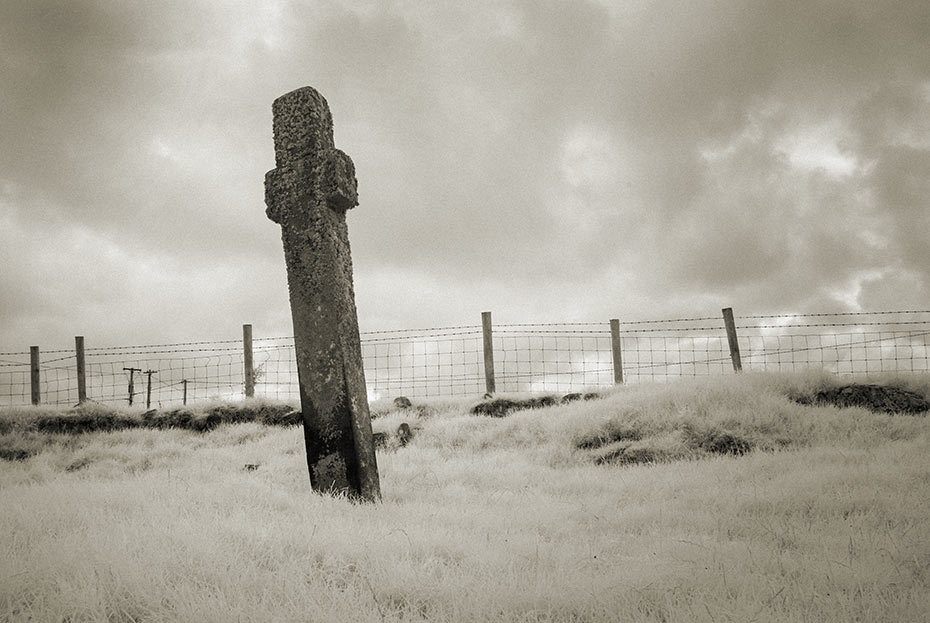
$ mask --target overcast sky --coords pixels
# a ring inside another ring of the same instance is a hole
[[[360,205],[348,214],[361,331],[480,323],[480,311],[491,310],[496,323],[633,320],[715,314],[729,305],[739,314],[927,309],[930,297],[930,2],[869,0],[470,2],[138,0],[32,0],[0,3],[0,351],[69,346],[81,334],[90,346],[238,338],[243,323],[252,323],[257,337],[292,333],[280,228],[265,216],[263,174],[274,166],[270,103],[284,92],[309,84],[326,96],[334,117],[336,143],[356,164]]]

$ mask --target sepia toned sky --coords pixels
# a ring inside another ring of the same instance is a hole
[[[280,228],[264,216],[263,175],[274,166],[270,102],[287,91],[309,84],[326,96],[334,117],[336,143],[356,164],[360,205],[348,214],[360,327],[367,330],[479,324],[481,311],[492,310],[496,323],[636,320],[719,314],[721,306],[743,314],[928,309],[930,295],[930,4],[923,0],[616,1],[600,0],[490,2],[169,0],[152,3],[102,0],[35,0],[0,3],[0,351],[69,346],[79,334],[92,346],[237,338],[243,323],[253,323],[255,337],[291,334]]]

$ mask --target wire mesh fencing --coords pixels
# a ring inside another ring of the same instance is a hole
[[[484,393],[482,330],[480,326],[457,326],[441,328],[389,331],[362,333],[362,353],[368,391],[371,397],[376,398],[404,395],[424,397],[466,395]]]
[[[930,368],[930,311],[896,311],[892,312],[863,312],[828,314],[792,314],[735,316],[738,338],[738,357],[743,369],[755,371],[788,371],[820,370],[840,375],[868,374],[886,372],[927,372]],[[622,340],[624,379],[628,381],[666,380],[687,376],[705,376],[733,372],[733,358],[722,317],[700,317],[684,319],[630,322],[624,324]]]
[[[148,400],[152,405],[161,406],[208,399],[232,400],[243,397],[243,357],[241,341],[226,341],[88,348],[84,350],[84,372],[86,396],[99,403],[145,404]],[[38,389],[41,405],[70,405],[78,402],[78,386],[77,355],[74,351],[55,350],[41,352]],[[28,353],[0,353],[0,406],[30,404],[30,362]]]
[[[498,391],[515,392],[577,391],[588,388],[610,385],[613,381],[613,369],[610,328],[607,323],[524,324],[498,324],[493,331],[495,374]]]
[[[817,368],[837,374],[867,374],[887,372],[930,372],[930,311],[898,311],[894,312],[864,312],[833,314],[780,315],[744,316],[738,329],[747,352],[742,356],[752,369],[764,371],[791,371],[800,369]]]
[[[738,352],[731,350],[722,316],[617,322],[613,334],[611,323],[534,323],[462,326],[365,332],[360,337],[369,398],[479,396],[487,390],[488,368],[499,392],[573,392],[609,386],[622,379],[625,383],[666,381],[683,377],[733,374],[735,357],[746,371],[797,371],[815,369],[845,375],[891,372],[927,373],[930,369],[930,311],[735,316]],[[86,398],[101,403],[147,405],[160,408],[210,400],[234,401],[246,398],[246,374],[251,371],[255,397],[298,403],[300,397],[293,337],[258,338],[251,340],[252,368],[246,371],[243,340],[89,348],[83,349]],[[37,369],[28,352],[0,352],[0,406],[39,404],[70,405],[78,403],[78,356],[74,350],[43,350]]]
[[[480,326],[459,326],[429,329],[407,329],[361,333],[361,347],[369,399],[406,395],[420,397],[432,397],[481,394],[484,386],[482,335]],[[295,350],[292,337],[258,338],[253,342],[253,360],[255,397],[292,401],[300,400]]]

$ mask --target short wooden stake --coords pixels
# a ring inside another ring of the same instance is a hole
[[[39,346],[30,346],[30,362],[31,384],[31,401],[33,405],[38,405],[40,402],[40,363]]]
[[[623,383],[622,359],[621,348],[620,330],[619,319],[610,319],[611,344],[613,365],[614,380],[614,384],[618,385]]]
[[[253,359],[252,336],[252,324],[243,324],[243,342],[244,364],[245,386],[245,394],[246,398],[254,398],[254,378]]]
[[[182,396],[182,404],[185,405],[187,404],[187,395],[188,381],[189,380],[186,379],[182,380],[183,393]]]
[[[486,392],[493,395],[496,391],[496,387],[494,367],[493,344],[493,335],[491,311],[482,312],[483,343],[484,366],[486,385]]]
[[[742,371],[742,367],[737,334],[732,308],[724,308],[722,310],[727,336],[732,364],[734,371],[738,373]]]
[[[147,376],[146,401],[146,409],[150,409],[151,401],[151,380],[152,374],[156,372],[150,369],[144,372]]]
[[[84,350],[84,336],[75,336],[75,351],[76,357],[77,379],[78,401],[79,405],[87,400],[86,389],[85,353]]]
[[[134,394],[134,372],[142,372],[141,368],[125,367],[122,370],[130,372],[128,387],[128,402],[129,406],[133,406]]]

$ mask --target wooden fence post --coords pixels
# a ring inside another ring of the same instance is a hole
[[[78,404],[82,404],[87,400],[86,389],[85,353],[84,350],[84,336],[75,336],[75,342],[77,377]]]
[[[31,384],[31,401],[33,405],[38,405],[40,401],[40,363],[39,346],[30,346],[30,362]]]
[[[482,312],[483,344],[484,366],[486,385],[486,392],[492,395],[496,392],[496,388],[494,368],[493,343],[493,336],[491,312]]]
[[[619,319],[610,319],[611,344],[613,365],[614,380],[614,384],[618,385],[623,383],[622,359],[620,333]]]
[[[128,402],[129,406],[133,406],[134,394],[134,376],[135,372],[142,372],[141,368],[125,367],[124,366],[123,371],[129,371],[130,373],[128,388]]]
[[[252,337],[252,324],[243,324],[243,341],[244,363],[245,385],[245,398],[254,398],[254,377],[253,360]]]
[[[151,382],[152,374],[156,372],[150,369],[145,371],[145,373],[147,376],[146,399],[146,410],[150,409],[151,401]]]
[[[189,380],[186,379],[182,380],[183,391],[182,404],[185,405],[187,404],[187,395],[188,381]]]
[[[732,308],[724,308],[722,310],[727,336],[731,359],[734,371],[738,373],[742,371],[742,367],[737,334]]]

